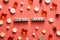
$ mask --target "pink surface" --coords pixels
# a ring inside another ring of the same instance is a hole
[[[7,18],[6,19],[8,18],[11,18],[12,19],[12,23],[11,24],[7,24],[6,21],[7,20],[5,20],[3,26],[0,27],[0,32],[5,32],[6,34],[5,38],[1,39],[0,40],[7,40],[10,35],[13,36],[14,34],[14,39],[12,40],[17,40],[18,36],[21,36],[21,29],[23,28],[27,28],[28,30],[27,38],[28,36],[30,40],[38,40],[38,37],[42,35],[42,30],[45,29],[46,30],[45,39],[46,40],[48,40],[48,35],[50,32],[53,36],[53,40],[60,40],[60,37],[57,37],[55,33],[54,33],[52,29],[53,25],[53,24],[56,25],[58,30],[60,30],[60,17],[58,18],[55,17],[56,12],[60,12],[60,0],[51,0],[51,3],[48,5],[47,5],[44,3],[43,2],[44,7],[43,7],[39,4],[39,0],[34,0],[33,5],[31,5],[31,10],[29,12],[27,9],[28,4],[29,6],[28,0],[17,0],[18,1],[18,5],[16,9],[16,13],[13,15],[10,14],[8,10],[8,7],[12,7],[14,2],[15,1],[17,1],[15,0],[9,0],[11,1],[7,4],[4,4],[2,1],[4,0],[0,0],[0,5],[1,3],[3,7],[1,11],[0,9],[0,15],[1,17],[1,13],[7,13]],[[42,9],[46,10],[48,12],[46,21],[44,23],[38,22],[31,22],[31,18],[34,17],[41,17],[41,11]],[[16,18],[18,17],[24,17],[25,18],[26,17],[30,19],[29,22],[25,23],[26,22],[18,23],[14,23],[13,19]],[[56,3],[58,6],[56,11],[54,11],[52,10],[51,12],[50,7],[52,2]],[[55,23],[50,24],[48,21],[49,17],[50,18],[53,17],[54,18],[54,22]],[[17,28],[18,30],[19,31],[15,34],[12,33],[12,28]],[[37,7],[41,8],[39,9],[41,10],[37,13],[34,12],[34,8]],[[22,7],[20,6],[20,2],[24,2],[24,5]],[[35,29],[36,26],[40,27],[39,28],[39,30],[37,32]],[[7,25],[8,26],[10,26],[10,28],[8,32],[6,29]],[[36,33],[35,37],[32,37],[32,33],[35,32]],[[20,8],[23,8],[24,9],[22,13],[20,13]],[[23,38],[22,36],[23,40],[25,40],[24,36]]]

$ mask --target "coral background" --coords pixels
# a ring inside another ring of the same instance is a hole
[[[60,0],[51,0],[51,3],[48,5],[45,4],[45,2],[43,2],[44,7],[41,6],[41,4],[39,4],[39,0],[34,0],[33,4],[31,6],[31,10],[29,11],[27,10],[27,6],[31,4],[28,3],[28,0],[10,0],[8,4],[3,3],[3,0],[0,0],[0,5],[1,3],[3,7],[1,11],[0,9],[0,16],[1,18],[1,13],[7,13],[7,17],[5,21],[4,19],[4,23],[0,28],[0,33],[3,32],[7,33],[6,34],[5,38],[1,39],[0,37],[0,40],[7,40],[9,36],[14,36],[14,39],[12,40],[17,40],[18,36],[21,36],[21,29],[23,28],[27,28],[28,30],[27,38],[28,36],[29,38],[29,40],[38,40],[38,37],[42,35],[42,30],[45,29],[46,30],[46,34],[43,36],[45,36],[45,40],[48,40],[48,36],[50,32],[51,33],[53,37],[52,39],[55,40],[60,40],[60,37],[57,37],[55,32],[54,34],[54,31],[52,29],[53,25],[57,25],[56,26],[59,32],[60,30],[60,17],[58,18],[55,17],[56,12],[58,12],[59,14],[60,10]],[[31,22],[31,18],[34,17],[41,17],[41,11],[43,9],[47,11],[47,16],[46,21],[42,23],[40,22]],[[13,5],[15,1],[18,1],[18,5],[16,9],[16,13],[14,15],[10,14],[9,10],[8,12],[8,7],[13,7]],[[18,17],[22,17],[25,18],[26,17],[30,19],[26,24],[26,22],[14,23],[14,20],[13,19]],[[52,10],[51,12],[50,7],[52,3],[52,2],[56,3],[58,6],[56,11]],[[7,24],[6,22],[7,18],[11,18],[12,19],[12,23],[11,24]],[[48,19],[52,17],[53,19],[54,17],[54,21],[51,25],[48,21]],[[40,9],[40,11],[37,13],[34,12],[34,8],[37,7],[41,8]],[[12,31],[13,28],[17,28],[18,30],[16,34],[13,34]],[[22,7],[20,6],[20,2],[24,2],[24,5]],[[37,32],[35,29],[36,26],[40,27],[39,28],[39,30]],[[32,37],[32,33],[35,32],[36,33],[35,37]],[[23,8],[24,9],[22,13],[20,12],[20,8]],[[6,28],[8,26],[10,26],[10,28],[7,32]],[[25,40],[25,37],[22,37],[22,40]],[[45,1],[46,0],[44,0],[44,1]]]

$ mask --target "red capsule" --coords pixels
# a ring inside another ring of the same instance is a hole
[[[54,25],[53,29],[56,33],[57,29]]]
[[[52,4],[52,9],[55,10],[57,9],[57,4],[53,3]]]
[[[15,3],[14,1],[13,8],[16,8],[18,4],[17,0]]]
[[[22,35],[25,35],[23,36],[27,35],[27,29],[22,29],[22,33],[21,31]]]
[[[9,40],[13,40],[14,36],[13,37],[9,36],[8,39]]]
[[[29,3],[32,4],[33,2],[33,0],[29,0]]]
[[[1,15],[1,19],[4,20],[6,18],[7,14],[6,13],[2,13]]]
[[[52,35],[50,34],[49,33],[48,40],[52,40]]]
[[[42,2],[42,0],[39,0],[40,5]]]
[[[42,15],[44,17],[48,16],[47,15],[47,11],[42,10],[41,16]]]

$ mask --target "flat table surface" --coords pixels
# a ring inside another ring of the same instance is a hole
[[[60,13],[60,0],[51,0],[50,4],[48,5],[45,4],[45,0],[42,1],[44,1],[43,4],[44,7],[43,8],[39,2],[39,0],[34,0],[32,5],[29,4],[28,0],[10,0],[8,4],[3,3],[3,0],[0,0],[0,3],[3,7],[1,11],[0,9],[0,16],[1,18],[1,13],[7,13],[7,17],[4,21],[4,23],[0,28],[0,33],[3,32],[5,32],[6,35],[5,36],[3,39],[0,38],[0,40],[9,40],[8,39],[9,36],[14,36],[14,39],[12,40],[17,40],[18,36],[21,36],[21,29],[23,28],[27,28],[28,32],[26,37],[30,38],[28,39],[31,40],[38,40],[38,37],[42,35],[42,30],[46,29],[44,30],[46,30],[46,34],[44,36],[45,40],[48,40],[48,35],[51,33],[53,37],[52,40],[60,40],[60,37],[56,36],[56,34],[53,30],[52,27],[53,29],[53,25],[56,25],[58,31],[60,31],[60,17],[58,18],[55,17],[56,12]],[[31,22],[31,18],[34,17],[41,17],[41,13],[42,9],[47,11],[47,16],[45,22],[40,23],[42,22]],[[18,1],[18,4],[16,9],[16,13],[13,15],[9,12],[8,8],[11,7],[13,7],[13,5],[15,1]],[[29,18],[29,20],[26,24],[26,22],[15,23],[13,19],[15,18]],[[57,6],[57,10],[53,11],[55,10],[50,10],[50,7],[53,1],[55,3],[59,6]],[[11,18],[12,19],[12,23],[11,24],[7,24],[6,22],[7,18]],[[38,13],[35,13],[34,10],[35,7],[39,7],[40,9]],[[54,22],[51,24],[48,22],[49,18],[54,18]],[[13,28],[17,28],[18,30],[16,34],[13,34],[12,31]],[[31,5],[29,6],[31,6],[31,10],[28,11],[27,8],[27,6]],[[10,28],[7,32],[6,28],[8,26],[10,26]],[[35,37],[32,37],[32,33],[36,33]],[[38,31],[35,30],[35,27],[39,26],[37,27],[39,27]],[[24,5],[22,6],[19,4],[22,2],[24,2]],[[20,9],[23,8],[23,12],[21,14]],[[22,40],[25,40],[25,37],[22,37]]]

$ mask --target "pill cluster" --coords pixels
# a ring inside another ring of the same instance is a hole
[[[31,20],[31,22],[45,22],[47,19],[47,14],[48,14],[47,10],[42,9],[41,12],[41,17],[32,17],[31,19],[29,18],[22,18],[24,17],[20,18],[21,17],[17,18],[13,18],[13,22],[11,18],[7,18],[6,22],[7,24],[11,24],[12,22],[16,23],[17,22],[27,22]],[[21,37],[20,34],[17,39],[18,40],[22,40],[23,38],[22,36],[26,36],[25,37],[25,40],[29,40],[29,37],[27,37],[28,33],[29,30],[26,28],[22,28],[21,31],[21,35],[22,35]],[[16,10],[18,3],[18,1],[15,1],[13,5],[13,7],[8,7],[8,12],[9,10],[10,14],[14,14],[13,15],[17,12]],[[4,20],[6,19],[7,15],[7,13],[2,13],[1,16],[0,22],[0,26],[3,26],[4,24]],[[47,31],[46,29],[43,29],[41,33],[43,34],[37,38],[39,39],[37,40],[45,40],[45,39],[44,35],[48,32]],[[34,0],[28,0],[29,5],[25,8],[28,10],[28,11],[32,9],[31,8],[33,4]],[[52,3],[51,7],[50,5],[50,10],[54,10],[55,12],[57,9],[57,4],[53,2]],[[53,29],[52,27],[53,31],[57,34],[56,35],[60,37],[60,32],[55,25],[54,27],[53,25]],[[34,12],[37,13],[40,11],[40,8],[37,6],[33,8]],[[12,33],[15,34],[18,32],[18,29],[14,27],[13,29],[12,27]],[[49,24],[50,23],[54,23],[54,18],[52,17],[48,19]],[[6,33],[2,32],[0,32],[0,37],[3,38],[6,36]],[[45,0],[44,4],[45,2],[46,5],[49,5],[51,2],[51,0]],[[48,40],[52,40],[53,36],[54,35],[50,34],[48,36]],[[10,36],[9,35],[8,40],[14,40],[14,37],[16,36]],[[3,0],[3,3],[8,4],[10,1],[11,0]],[[57,14],[56,12],[55,17],[59,18],[60,14],[58,12]],[[32,37],[35,37],[36,35],[36,33],[34,31],[32,34]],[[39,4],[41,4],[42,6],[43,2],[43,0],[39,0]],[[35,29],[37,31],[39,31],[39,26],[36,26]],[[21,8],[24,4],[24,2],[21,2],[20,4]],[[25,10],[22,8],[18,11],[23,12]],[[6,29],[9,30],[10,28],[10,26],[6,26]],[[0,3],[0,9],[1,11],[3,7]],[[41,7],[43,8],[44,5]]]

